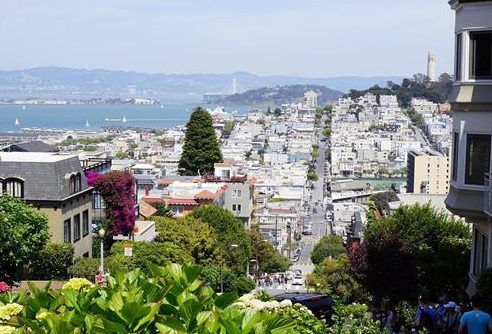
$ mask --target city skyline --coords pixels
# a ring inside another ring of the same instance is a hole
[[[0,0],[3,9],[0,15],[0,38],[7,53],[3,54],[0,68],[4,70],[21,69],[43,66],[57,66],[93,69],[97,68],[154,73],[227,73],[242,71],[263,75],[280,74],[304,76],[343,76],[410,75],[417,72],[425,73],[427,52],[432,51],[437,57],[437,73],[448,72],[452,69],[453,40],[449,33],[453,24],[453,15],[446,2],[418,0],[410,2],[384,0],[370,6],[361,0],[353,0],[342,3],[327,3],[317,0],[304,2],[286,1],[251,1],[247,3],[233,3],[222,1],[160,1],[146,0],[137,2],[109,0],[103,3],[64,1],[50,1],[40,4],[30,0],[10,1]]]

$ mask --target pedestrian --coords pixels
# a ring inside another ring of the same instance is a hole
[[[482,305],[482,299],[479,295],[474,295],[471,299],[471,306],[474,309],[468,312],[465,312],[461,318],[459,328],[459,333],[465,333],[465,329],[467,334],[492,334],[492,319],[490,315],[480,309]]]
[[[444,310],[443,321],[443,334],[457,334],[460,322],[461,314],[459,310],[458,306],[454,301],[450,301],[443,305]]]
[[[418,334],[420,330],[424,329],[431,333],[437,333],[442,332],[442,327],[443,323],[441,314],[434,308],[429,304],[429,300],[425,297],[420,297],[420,306],[417,312],[415,322],[417,332]]]

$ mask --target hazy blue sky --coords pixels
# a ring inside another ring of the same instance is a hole
[[[46,65],[85,68],[98,68],[170,73],[205,73],[247,71],[259,74],[294,74],[306,76],[373,75],[405,75],[425,71],[427,51],[434,51],[438,60],[438,72],[452,69],[453,47],[453,13],[445,0],[153,0],[0,0],[0,69],[16,69]]]

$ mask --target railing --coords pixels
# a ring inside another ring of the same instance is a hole
[[[487,189],[484,194],[484,212],[485,212],[490,216],[492,216],[492,173],[486,173],[485,176],[485,184],[487,187]]]

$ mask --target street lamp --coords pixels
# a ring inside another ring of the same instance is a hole
[[[106,231],[102,228],[101,228],[98,233],[101,240],[100,243],[100,271],[101,275],[104,275],[104,238]]]

